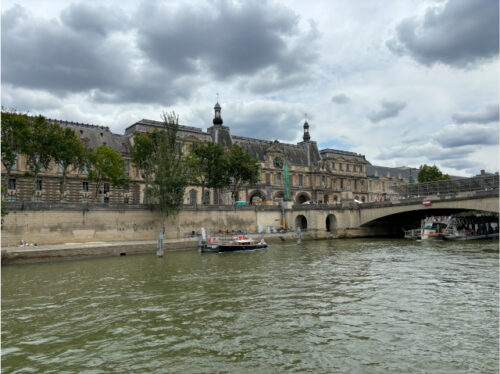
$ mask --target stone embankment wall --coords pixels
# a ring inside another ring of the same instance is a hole
[[[1,242],[3,247],[19,245],[22,240],[29,243],[46,244],[154,240],[162,228],[162,219],[159,212],[146,205],[136,205],[73,204],[63,203],[54,204],[40,203],[6,203],[9,213],[4,219]],[[318,209],[298,210],[288,209],[284,211],[279,207],[188,206],[184,208],[176,217],[168,219],[166,225],[166,239],[184,239],[200,233],[201,227],[205,228],[208,233],[244,231],[257,232],[260,226],[265,232],[268,227],[280,230],[283,211],[285,213],[287,229],[296,230],[296,221],[298,216],[303,215],[307,218],[308,238],[356,237],[361,236],[381,235],[385,233],[368,228],[360,228],[352,220],[350,211],[339,210],[335,211]],[[329,215],[332,229],[328,230],[325,221]]]

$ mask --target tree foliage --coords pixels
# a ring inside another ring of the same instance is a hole
[[[22,141],[22,136],[29,124],[27,115],[18,114],[14,111],[2,112],[1,135],[1,160],[6,172],[6,174],[2,184],[2,197],[7,193],[7,184],[13,169],[18,161],[18,155],[21,151]]]
[[[244,184],[248,184],[252,185],[257,183],[259,174],[260,165],[258,161],[251,156],[248,152],[243,150],[238,144],[232,145],[232,146],[227,154],[228,174],[232,181],[231,190],[233,198],[236,198],[238,192]]]
[[[420,183],[424,182],[428,182],[444,180],[449,180],[451,179],[448,174],[443,174],[436,165],[430,166],[423,164],[425,165],[421,165],[419,170],[418,177],[418,182]]]
[[[154,173],[156,169],[155,164],[158,161],[152,156],[158,146],[159,138],[158,140],[159,131],[155,131],[152,133],[138,133],[133,139],[134,144],[131,150],[131,157],[133,165],[141,171],[141,176],[144,180],[146,192],[150,191],[154,177]]]
[[[62,167],[63,178],[60,190],[61,200],[65,199],[66,184],[68,172],[72,169],[75,170],[82,169],[85,163],[85,151],[83,143],[73,130],[67,127],[63,129],[59,127],[56,135],[58,146],[55,151],[54,157],[54,161]]]
[[[228,171],[228,161],[225,156],[223,147],[216,143],[212,142],[207,142],[195,141],[191,146],[190,155],[186,157],[186,161],[189,167],[190,173],[190,183],[194,185],[202,188],[202,198],[204,203],[209,203],[205,201],[205,188],[219,189],[229,186],[230,182]]]
[[[91,168],[89,172],[88,179],[96,183],[94,201],[95,201],[102,185],[107,181],[116,187],[123,187],[127,186],[129,182],[128,178],[125,174],[124,163],[124,159],[113,149],[105,145],[101,145],[94,151],[89,151],[88,156]]]
[[[161,212],[164,219],[164,230],[165,228],[165,221],[167,217],[176,215],[182,206],[185,189],[188,183],[188,169],[182,154],[182,148],[181,144],[177,143],[178,121],[178,116],[174,112],[169,113],[163,113],[163,129],[159,131],[157,130],[148,134],[138,134],[134,139],[134,144],[131,151],[132,160],[135,166],[141,169],[146,186],[145,192],[149,197],[151,202],[157,206]]]
[[[38,176],[41,171],[48,168],[52,159],[56,153],[58,146],[60,126],[54,123],[46,121],[44,117],[40,115],[33,118],[28,119],[28,125],[24,127],[22,133],[20,134],[21,138],[19,150],[26,156],[27,175],[33,177],[32,194],[32,198],[34,201]]]

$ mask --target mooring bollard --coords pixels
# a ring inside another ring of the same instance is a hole
[[[297,244],[300,244],[301,242],[301,229],[299,226],[297,229]]]
[[[163,237],[164,239],[163,233],[160,233],[157,238],[157,256],[159,257],[163,257]]]

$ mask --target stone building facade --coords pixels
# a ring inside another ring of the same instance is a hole
[[[367,166],[368,187],[369,193],[368,200],[369,202],[380,201],[393,201],[401,198],[398,194],[398,187],[406,184],[413,183],[417,180],[419,169],[408,167],[392,167],[376,166],[371,164]]]
[[[302,141],[296,144],[282,143],[278,141],[255,139],[231,134],[230,127],[224,126],[221,114],[221,107],[218,102],[214,108],[214,117],[211,126],[204,132],[202,128],[179,125],[178,137],[187,153],[190,145],[195,140],[216,142],[226,148],[236,143],[258,160],[261,166],[258,184],[251,186],[246,186],[238,193],[237,200],[245,201],[249,204],[279,204],[284,198],[285,163],[288,165],[291,200],[298,204],[314,201],[315,203],[334,204],[353,199],[362,202],[374,201],[386,187],[372,171],[373,167],[362,155],[351,152],[331,149],[320,150],[316,142],[311,139],[307,120],[303,126],[304,132]],[[125,169],[132,182],[128,189],[115,188],[107,182],[95,197],[94,195],[95,185],[87,179],[87,172],[70,171],[65,197],[60,195],[60,184],[62,180],[62,171],[58,165],[52,164],[48,169],[41,172],[37,181],[24,176],[26,165],[24,156],[19,154],[17,165],[8,182],[8,201],[31,201],[31,187],[36,183],[36,201],[54,201],[85,202],[95,200],[105,203],[126,204],[147,203],[140,171],[135,168],[130,159],[130,150],[134,143],[134,136],[139,133],[150,132],[163,126],[161,122],[143,119],[126,128],[123,135],[112,133],[108,127],[90,125],[49,119],[63,127],[70,127],[78,134],[86,146],[94,149],[103,144],[115,149],[125,160]],[[232,200],[228,192],[217,195],[213,191],[207,190],[203,198],[199,187],[187,187],[184,199],[184,204],[231,204]],[[409,180],[402,178],[398,182],[404,183]],[[6,177],[2,168],[2,178]]]

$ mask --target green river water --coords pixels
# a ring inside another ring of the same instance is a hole
[[[265,250],[219,254],[201,254],[196,251],[167,252],[162,259],[153,255],[143,255],[9,266],[2,266],[1,360],[3,373],[384,373],[499,373],[499,258],[498,241],[423,243],[384,239],[358,239],[274,244]]]

